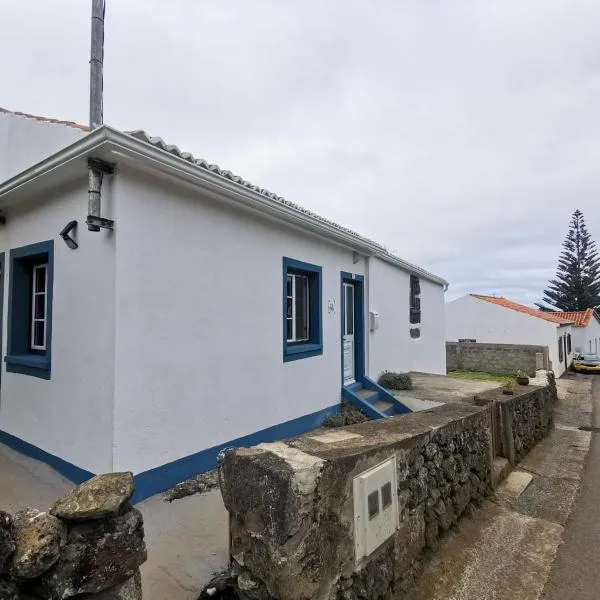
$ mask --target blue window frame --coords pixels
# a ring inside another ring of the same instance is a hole
[[[51,240],[13,249],[10,254],[8,318],[6,367],[7,372],[20,373],[50,380],[51,367],[52,300],[53,296],[53,241]]]
[[[322,267],[285,257],[283,261],[283,358],[284,362],[306,358],[322,354],[323,349],[322,336]]]

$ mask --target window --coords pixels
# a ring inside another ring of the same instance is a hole
[[[561,335],[558,339],[558,352],[559,362],[562,363],[563,361],[563,338]]]
[[[410,275],[410,298],[409,319],[411,324],[416,324],[421,323],[421,314],[420,283],[419,278],[414,275]]]
[[[287,343],[306,342],[309,338],[309,289],[308,276],[297,273],[288,273],[287,278]]]
[[[379,514],[379,492],[380,491],[376,490],[369,494],[367,499],[368,505],[368,512],[369,520],[371,520]]]
[[[10,256],[7,354],[4,359],[7,371],[49,379],[51,368],[51,333],[52,311],[53,257],[53,241],[47,241],[11,250]]]
[[[382,503],[382,511],[392,505],[392,493],[391,482],[387,482],[381,489]]]
[[[572,347],[571,344],[571,333],[567,334],[567,354],[570,354],[571,352]]]
[[[290,361],[305,358],[322,354],[321,280],[322,274],[322,267],[283,257],[283,318],[284,324],[283,347],[283,355],[284,361]]]
[[[32,269],[32,280],[31,284],[32,292],[31,304],[32,308],[31,314],[30,333],[30,349],[33,351],[46,351],[47,329],[47,263],[35,264]]]

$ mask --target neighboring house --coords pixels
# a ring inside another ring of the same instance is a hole
[[[538,345],[548,347],[551,366],[557,376],[565,372],[572,360],[573,345],[571,320],[552,312],[545,312],[514,302],[502,297],[468,294],[446,304],[446,340],[455,342],[464,339],[487,343]]]
[[[89,131],[88,127],[71,122],[38,117],[20,112],[15,113],[0,107],[0,182],[4,181],[86,135]]]
[[[339,407],[341,393],[355,399],[385,370],[445,373],[444,280],[387,252],[383,247],[359,235],[142,132],[127,134],[104,125],[0,185],[0,211],[6,222],[0,229],[3,286],[3,364],[0,392],[0,440],[48,462],[77,482],[96,472],[131,470],[136,476],[138,500],[214,466],[218,452],[225,447],[280,439],[314,428]],[[88,159],[99,159],[114,166],[114,175],[104,175],[100,215],[114,221],[114,230],[88,231]],[[79,247],[58,234],[72,220],[79,226],[69,234]],[[372,410],[384,417],[383,407],[368,399]]]
[[[584,311],[577,311],[554,313],[562,318],[572,321],[573,327],[572,333],[573,339],[573,349],[578,352],[596,354],[600,354],[600,319],[597,313],[591,308]]]

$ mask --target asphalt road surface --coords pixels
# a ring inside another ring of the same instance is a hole
[[[560,546],[548,580],[541,596],[541,600],[598,600],[600,596],[600,429],[592,435],[592,441],[582,485],[578,499],[564,531],[564,543]],[[600,376],[593,380],[593,427],[600,427]]]

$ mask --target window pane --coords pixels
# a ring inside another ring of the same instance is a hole
[[[293,322],[291,318],[287,318],[287,340],[292,342],[293,338]]]
[[[384,510],[392,504],[392,493],[391,482],[387,482],[381,489],[382,505],[382,510]]]
[[[287,275],[287,296],[290,297],[292,296],[292,288],[293,276],[291,275]]]
[[[307,340],[309,336],[308,309],[308,281],[307,277],[297,275],[295,278],[295,310],[296,340]]]
[[[38,294],[34,296],[34,304],[33,319],[45,319],[45,294]]]
[[[35,292],[46,292],[46,266],[41,266],[36,268],[34,272],[35,280]]]
[[[344,286],[345,288],[346,303],[345,304],[345,333],[348,335],[353,335],[354,331],[354,290],[353,286]]]
[[[367,499],[368,507],[368,511],[369,519],[373,519],[379,512],[379,491],[377,490],[368,495]]]
[[[45,345],[44,341],[45,321],[34,321],[33,326],[33,347],[44,347]]]
[[[286,317],[290,319],[291,319],[293,315],[292,313],[293,303],[293,299],[292,297],[288,297],[287,300],[287,312]]]

